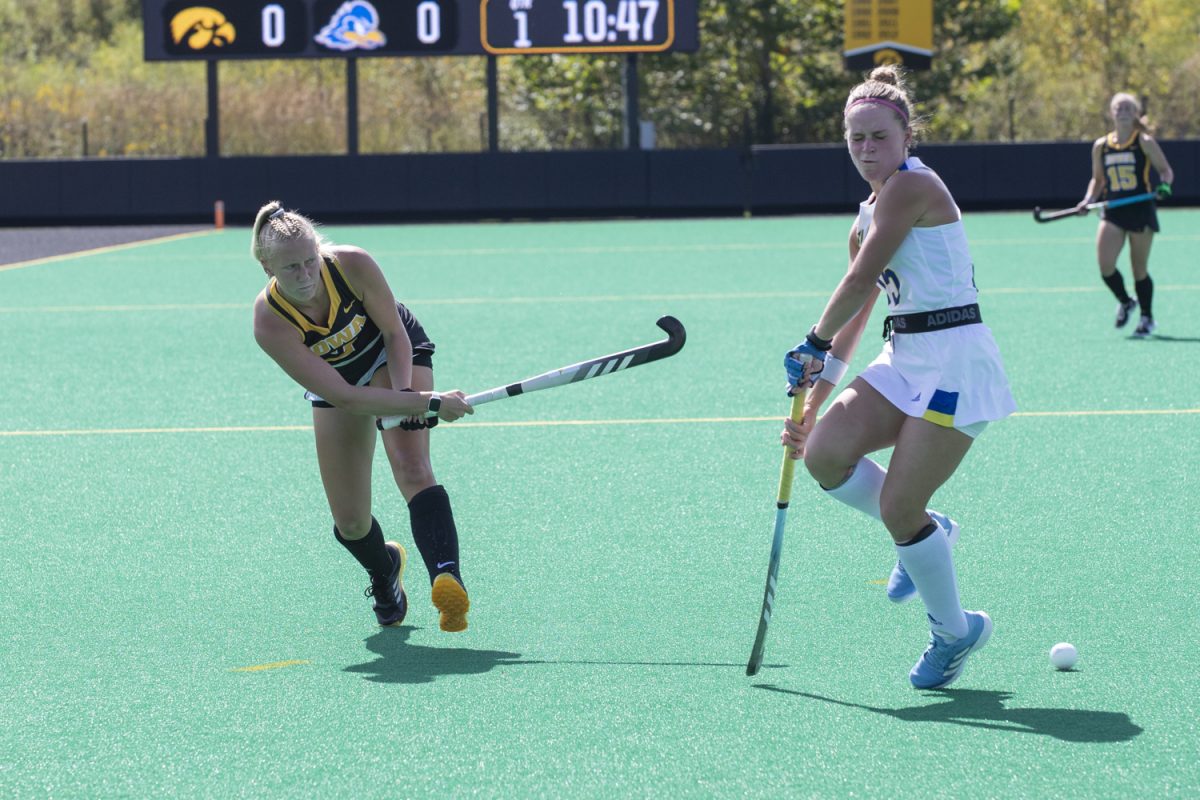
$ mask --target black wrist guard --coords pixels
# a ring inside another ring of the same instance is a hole
[[[819,351],[828,352],[832,346],[832,340],[821,339],[817,334],[815,324],[806,337],[806,341]]]

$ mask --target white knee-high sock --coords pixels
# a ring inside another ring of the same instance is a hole
[[[823,490],[830,496],[837,500],[881,521],[880,499],[882,487],[888,473],[881,465],[868,458],[862,457],[845,481],[833,488]],[[959,531],[950,540],[951,545],[955,544]],[[947,536],[951,532],[943,530]]]
[[[932,630],[944,638],[961,638],[968,633],[968,625],[961,605],[950,543],[944,530],[937,523],[933,523],[938,529],[915,544],[895,545],[900,560],[913,582],[926,608]]]
[[[880,502],[881,491],[887,472],[879,464],[864,456],[858,462],[849,476],[840,484],[825,491],[835,499],[881,521]]]

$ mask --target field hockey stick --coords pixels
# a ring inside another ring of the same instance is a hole
[[[570,365],[466,397],[467,401],[473,407],[496,400],[586,380],[673,356],[681,350],[686,340],[686,331],[681,322],[672,316],[666,315],[657,320],[656,325],[667,333],[668,338],[630,349]],[[379,428],[385,430],[395,427],[410,417],[400,416],[390,416],[379,419]]]
[[[1100,201],[1088,204],[1083,208],[1087,212],[1098,208],[1109,209],[1144,202],[1157,198],[1157,194],[1152,192],[1106,201]],[[1035,221],[1043,223],[1080,215],[1079,210],[1074,208],[1044,213],[1040,207],[1036,207],[1033,212]]]
[[[795,461],[791,456],[791,449],[785,447],[778,489],[775,525],[763,602],[756,635],[746,670],[747,676],[753,676],[757,674],[762,664],[766,635],[774,607],[774,600],[780,563],[782,543],[791,491]],[[798,390],[793,394],[790,415],[791,420],[798,424],[802,421],[804,405],[807,390]]]

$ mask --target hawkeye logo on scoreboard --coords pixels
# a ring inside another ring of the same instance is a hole
[[[209,7],[193,6],[181,10],[171,18],[169,26],[171,39],[174,44],[194,51],[202,51],[208,49],[220,49],[236,41],[236,30],[221,11]]]
[[[374,50],[387,44],[387,38],[380,30],[380,15],[372,4],[363,0],[351,0],[341,5],[315,38],[316,42],[327,47],[344,52],[355,50]]]
[[[930,69],[933,50],[933,17],[932,0],[845,0],[844,59],[846,70],[865,70],[882,64],[898,64],[913,69]]]
[[[144,7],[146,27],[145,47],[147,59],[178,58],[206,59],[254,56],[286,57],[304,49],[309,38],[304,0],[264,0],[260,3],[241,0],[168,0],[159,4],[146,0]]]

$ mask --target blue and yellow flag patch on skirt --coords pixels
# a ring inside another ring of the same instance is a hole
[[[944,427],[954,427],[954,415],[956,410],[959,393],[935,390],[928,406],[923,415],[923,419]]]

